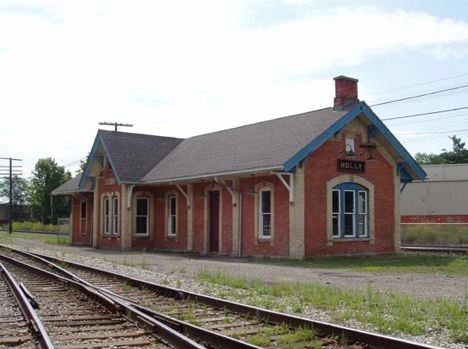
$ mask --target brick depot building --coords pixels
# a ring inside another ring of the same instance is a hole
[[[72,244],[120,250],[155,250],[188,251],[237,256],[276,256],[296,258],[318,255],[365,254],[396,253],[400,246],[400,190],[405,183],[425,178],[425,173],[371,109],[358,99],[357,80],[339,75],[335,80],[336,95],[333,107],[183,139],[100,130],[97,134],[84,172],[55,190],[52,195],[72,195]]]

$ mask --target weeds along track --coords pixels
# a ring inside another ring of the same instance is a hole
[[[275,312],[185,291],[134,279],[129,277],[50,257],[42,257],[59,264],[63,270],[55,268],[55,272],[62,273],[66,270],[94,285],[103,289],[105,293],[113,296],[117,295],[146,314],[159,320],[209,347],[218,348],[323,348],[380,348],[425,349],[433,347],[367,332]],[[33,261],[31,256],[19,250],[4,250],[4,253],[34,263],[43,268],[48,264],[43,261]],[[218,335],[222,337],[213,338]]]

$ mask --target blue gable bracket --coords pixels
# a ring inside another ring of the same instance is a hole
[[[297,164],[303,161],[309,155],[314,151],[326,141],[332,137],[345,127],[349,122],[362,113],[362,107],[360,102],[352,110],[337,121],[320,135],[311,142],[305,147],[297,153],[290,159],[283,164],[283,167],[286,172],[290,172]]]

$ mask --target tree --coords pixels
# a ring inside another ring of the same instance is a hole
[[[43,159],[39,159],[35,166],[30,186],[31,190],[31,202],[33,218],[39,220],[44,224],[56,222],[58,216],[69,216],[69,198],[63,197],[59,197],[55,198],[51,201],[50,193],[56,188],[72,178],[70,172],[66,172],[63,166],[58,166],[54,159],[50,158]],[[53,202],[53,217],[51,213],[51,202]]]
[[[16,175],[12,177],[12,220],[22,220],[28,218],[27,211],[26,207],[30,200],[29,193],[29,182],[25,179],[21,178]],[[10,194],[10,178],[6,176],[0,183],[0,197],[4,199],[4,202],[9,202]]]
[[[452,151],[447,151],[446,149],[442,149],[442,153],[438,154],[416,153],[415,155],[415,159],[418,163],[423,164],[449,164],[468,163],[468,149],[465,149],[465,142],[462,142],[461,139],[454,135],[449,137],[452,141]]]

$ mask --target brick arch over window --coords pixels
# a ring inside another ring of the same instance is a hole
[[[337,240],[337,238],[333,236],[333,190],[336,188],[340,188],[341,185],[350,184],[355,184],[363,188],[367,193],[367,199],[368,233],[365,239],[371,243],[375,243],[375,196],[374,185],[366,179],[362,177],[351,174],[349,175],[342,175],[334,178],[327,183],[327,237],[329,245],[333,245],[333,241]]]

